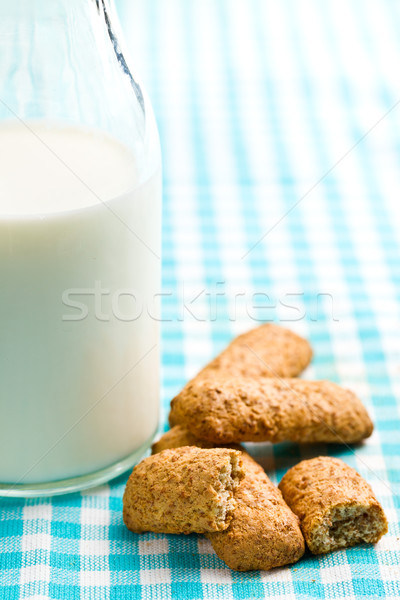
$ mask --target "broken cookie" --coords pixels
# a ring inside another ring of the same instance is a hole
[[[242,459],[240,451],[225,448],[204,449],[187,447],[168,449],[142,460],[133,470],[126,487],[123,499],[123,517],[126,527],[136,533],[147,531],[166,533],[201,533],[225,530],[229,526],[236,504],[234,492],[244,475],[241,463]]]
[[[299,517],[303,535],[310,550],[315,554],[322,554],[338,548],[350,547],[363,542],[376,543],[387,531],[387,521],[385,515],[370,486],[357,472],[339,459],[323,456],[301,462],[289,470],[283,478],[279,486],[285,500],[295,514]]]
[[[285,503],[280,492],[272,483],[262,468],[250,455],[243,451],[242,456],[244,471],[244,477],[235,491],[236,508],[229,526],[226,530],[207,534],[217,555],[232,569],[240,571],[259,570],[266,570],[295,562],[300,559],[304,552],[304,542],[297,518]],[[176,426],[165,434],[161,438],[153,447],[153,452],[170,446],[193,444],[200,445],[204,444],[181,426]]]

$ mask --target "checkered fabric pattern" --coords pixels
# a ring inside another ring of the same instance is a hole
[[[362,397],[377,427],[368,442],[352,449],[344,446],[255,445],[251,448],[275,483],[298,460],[321,454],[338,456],[357,469],[372,485],[390,520],[389,533],[375,546],[363,546],[318,557],[307,554],[298,564],[268,572],[238,573],[230,571],[201,536],[135,535],[124,529],[121,510],[126,475],[95,490],[49,499],[0,501],[0,599],[180,599],[246,599],[275,597],[283,600],[387,598],[400,598],[400,380],[400,207],[400,36],[400,4],[393,0],[120,0],[117,4],[127,40],[153,102],[160,129],[164,163],[163,344],[163,428],[170,399],[186,381],[236,334],[262,321],[274,320],[310,338],[316,355],[305,377],[330,379],[353,389]]]

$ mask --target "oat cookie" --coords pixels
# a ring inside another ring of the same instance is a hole
[[[218,444],[247,441],[262,441],[279,442],[287,440],[299,442],[327,442],[350,443],[357,442],[369,436],[374,428],[364,406],[354,393],[333,383],[325,381],[306,381],[294,378],[288,379],[261,378],[257,380],[239,377],[221,378],[216,378],[191,381],[171,402],[170,425],[181,424],[195,437]]]
[[[324,456],[301,462],[289,470],[283,478],[279,487],[287,504],[298,515],[305,540],[310,550],[315,554],[321,554],[339,548],[349,547],[363,542],[376,543],[387,531],[387,521],[385,515],[370,486],[357,472],[339,459]]]
[[[132,531],[138,533],[146,531],[165,533],[202,533],[222,530],[227,528],[231,520],[236,504],[234,492],[243,476],[241,453],[235,450],[222,448],[206,449],[185,446],[180,448],[168,449],[142,460],[133,470],[126,487],[123,499],[123,518],[126,526]]]
[[[197,376],[201,378],[212,378],[220,375],[236,377],[293,377],[299,375],[307,366],[310,362],[312,357],[312,350],[308,341],[302,338],[291,331],[274,324],[267,323],[238,336],[228,345],[226,349],[207,365]]]
[[[217,555],[231,568],[238,571],[267,570],[297,561],[304,554],[304,541],[299,527],[298,520],[283,500],[280,492],[272,483],[262,468],[250,455],[243,451],[242,458],[245,475],[235,492],[236,506],[229,528],[224,531],[207,534]],[[176,426],[164,435],[153,449],[164,448],[170,443],[174,445],[191,443],[202,444],[203,442],[196,439],[181,426]]]

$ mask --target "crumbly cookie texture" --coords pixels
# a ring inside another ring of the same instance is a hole
[[[221,374],[231,377],[294,377],[300,374],[310,362],[312,357],[312,350],[309,342],[291,331],[274,324],[267,323],[236,337],[225,350],[207,365],[196,377],[203,378],[216,377]]]
[[[350,443],[357,442],[369,436],[373,429],[373,425],[364,406],[354,393],[333,383],[325,381],[306,381],[294,378],[288,379],[261,378],[256,380],[237,377],[220,379],[216,378],[190,382],[171,402],[170,423],[183,425],[197,438],[219,444],[247,441],[269,441],[274,443],[287,440],[299,442],[327,442]]]
[[[223,448],[205,449],[185,446],[180,448],[168,449],[142,460],[133,470],[126,487],[123,499],[123,518],[126,526],[132,531],[138,533],[148,531],[164,533],[201,533],[224,530],[229,526],[236,504],[234,493],[244,475],[242,465],[241,453],[236,450]]]
[[[299,518],[304,537],[309,548],[315,554],[322,554],[338,548],[350,547],[363,542],[376,543],[387,531],[387,521],[385,515],[370,486],[357,472],[339,459],[323,456],[301,462],[289,470],[283,478],[279,486],[285,500],[292,510]]]
[[[242,458],[245,475],[235,492],[236,506],[230,525],[225,531],[206,534],[218,556],[232,569],[240,571],[265,570],[295,562],[300,559],[304,552],[304,541],[297,518],[285,503],[280,492],[272,483],[260,465],[249,455],[243,451]],[[164,448],[169,444],[203,444],[181,426],[176,426],[164,435],[153,449]]]

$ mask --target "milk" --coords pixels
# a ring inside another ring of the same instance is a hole
[[[84,129],[29,123],[0,126],[0,483],[39,483],[88,474],[121,461],[149,442],[157,427],[159,394],[159,325],[157,301],[160,285],[160,173],[156,172],[142,182],[132,153],[113,139]]]

